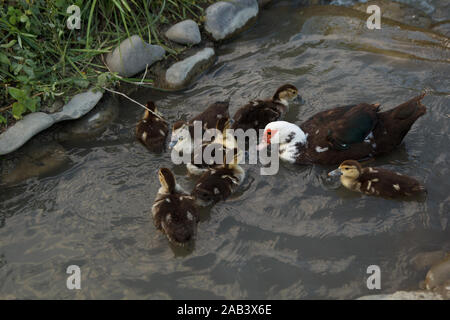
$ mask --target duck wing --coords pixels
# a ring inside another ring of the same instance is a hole
[[[419,118],[425,114],[427,109],[426,106],[422,105],[421,101],[425,96],[425,92],[390,110],[380,113],[379,118],[379,124],[374,131],[375,140],[377,147],[377,153],[379,154],[386,153],[391,151],[402,142],[404,138],[418,118]]]
[[[360,190],[364,193],[371,195],[378,195],[391,198],[408,196],[420,194],[425,191],[425,187],[421,185],[421,183],[414,178],[381,168],[373,168],[369,167],[364,169],[358,180],[361,184]]]
[[[239,109],[235,114],[233,118],[234,122],[232,126],[233,130],[234,129],[242,128],[240,129],[246,130],[251,128],[256,130],[260,129],[264,129],[267,124],[271,122],[279,120],[281,116],[281,112],[279,107],[277,103],[270,101],[255,100],[247,104]]]
[[[136,138],[140,141],[149,149],[156,152],[161,151],[164,145],[169,129],[167,123],[155,117],[144,120],[140,120],[136,128]]]
[[[201,113],[194,117],[189,122],[191,125],[195,121],[201,121],[204,129],[216,128],[217,121],[223,118],[230,118],[228,107],[229,108],[229,101],[219,101],[221,102],[216,102],[212,104],[206,109]]]
[[[309,134],[315,135],[319,131],[326,132],[326,141],[323,141],[322,145],[328,145],[337,150],[347,150],[354,144],[363,142],[377,124],[378,118],[379,105],[374,105],[364,103],[356,105],[349,105],[335,108],[321,112],[313,116],[301,125],[302,130]]]

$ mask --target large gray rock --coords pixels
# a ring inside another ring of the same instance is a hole
[[[207,8],[206,13],[205,30],[210,33],[214,40],[218,41],[230,38],[243,29],[257,16],[259,9],[257,0],[231,0],[226,2],[222,1],[215,3]]]
[[[205,48],[194,55],[172,65],[166,72],[166,76],[165,76],[168,86],[175,89],[180,88],[186,85],[197,75],[202,72],[211,65],[214,60],[215,53],[212,48]]]
[[[132,76],[144,70],[148,64],[148,66],[152,65],[153,63],[162,59],[166,51],[161,46],[155,45],[151,45],[142,40],[138,35],[134,35],[125,40],[107,56],[106,62],[111,71],[116,72],[121,76],[126,77]]]
[[[55,122],[77,119],[84,115],[93,109],[95,105],[99,102],[103,95],[102,92],[90,90],[76,95],[63,107],[62,111],[55,113],[51,115]]]
[[[186,20],[176,24],[169,28],[165,34],[167,38],[175,42],[188,45],[193,44],[197,44],[201,42],[201,36],[199,28],[196,22],[192,20]]]
[[[32,137],[38,133],[50,127],[54,122],[53,116],[40,112],[36,112],[26,115],[20,122],[19,120],[16,124],[0,135],[0,155],[4,155],[14,151],[21,147],[26,142]]]
[[[431,292],[423,291],[397,291],[396,293],[390,294],[369,295],[358,298],[357,300],[443,300],[443,297],[439,294]]]
[[[96,105],[103,95],[102,92],[90,90],[89,91],[75,95],[63,108],[61,112],[51,114],[47,114],[42,112],[37,112],[26,115],[23,119],[17,122],[16,124],[0,135],[0,155],[4,155],[12,152],[16,150],[26,143],[29,139],[38,133],[48,128],[55,123],[65,120],[77,119],[89,112]]]

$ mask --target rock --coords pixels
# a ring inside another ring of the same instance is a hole
[[[62,111],[51,115],[56,123],[57,122],[67,120],[74,120],[79,118],[87,113],[94,108],[94,107],[99,101],[103,95],[101,91],[94,92],[91,88],[91,90],[76,95],[63,107]]]
[[[436,289],[440,287],[446,286],[450,286],[450,255],[447,258],[431,267],[427,274],[425,279],[425,283],[426,289],[431,290]]]
[[[23,145],[32,137],[36,134],[46,129],[51,126],[55,122],[52,116],[42,112],[36,112],[26,115],[20,122],[19,120],[16,124],[0,135],[0,155],[4,155],[14,151],[21,147]]]
[[[431,292],[423,291],[397,291],[396,293],[390,294],[371,295],[363,296],[356,300],[443,300],[443,297],[439,294]]]
[[[70,161],[63,147],[53,141],[52,143],[48,144],[35,143],[29,146],[24,147],[23,152],[13,169],[2,177],[0,183],[6,185],[14,185],[29,178],[46,176],[55,172],[66,165]]]
[[[96,92],[92,90],[75,95],[63,108],[61,112],[51,114],[47,114],[42,112],[37,112],[26,115],[23,119],[17,122],[16,124],[0,135],[0,155],[4,155],[12,152],[16,150],[26,143],[29,139],[38,133],[48,128],[55,123],[65,120],[77,119],[84,115],[91,110],[96,105],[103,95],[100,91]]]
[[[78,141],[88,139],[100,135],[117,117],[119,113],[119,108],[118,99],[114,96],[110,94],[106,94],[94,108],[82,118],[74,121],[68,122],[62,130],[57,135],[58,141]]]
[[[182,44],[190,45],[191,44],[197,44],[201,42],[201,36],[199,28],[196,22],[192,20],[185,20],[174,25],[165,33],[166,37],[172,41]]]
[[[256,0],[231,0],[226,2],[222,1],[215,3],[207,8],[206,13],[205,30],[210,33],[214,40],[218,41],[230,38],[245,28],[257,15],[259,10],[258,3]]]
[[[212,64],[214,60],[215,53],[212,48],[204,48],[204,49],[189,57],[183,60],[172,65],[166,72],[165,78],[167,83],[169,87],[174,88],[180,88],[187,85],[195,76],[202,72]]]
[[[357,3],[352,8],[366,13],[367,7],[370,5],[378,5],[381,10],[381,28],[383,28],[383,18],[387,18],[412,26],[428,28],[431,24],[431,20],[424,12],[419,9],[413,7],[406,4],[392,1],[388,0],[371,0],[364,3]]]
[[[129,77],[134,75],[144,70],[148,64],[149,67],[155,62],[161,60],[165,54],[165,50],[161,46],[155,45],[151,45],[142,40],[138,35],[134,35],[123,41],[113,52],[108,54],[106,62],[111,71],[118,72],[120,76]]]

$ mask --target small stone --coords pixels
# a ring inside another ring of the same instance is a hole
[[[21,147],[24,144],[32,137],[36,134],[48,128],[55,122],[52,116],[42,112],[36,112],[27,115],[21,120],[16,123],[16,124],[0,135],[0,155],[4,155],[14,151]]]
[[[222,1],[215,3],[207,8],[206,13],[205,30],[210,33],[214,40],[219,41],[232,37],[247,26],[251,20],[257,16],[259,9],[257,0],[231,0],[226,2]]]
[[[166,76],[165,76],[167,84],[172,88],[180,88],[188,84],[188,82],[211,65],[214,60],[215,53],[212,48],[205,48],[192,56],[185,59],[172,65],[166,72]]]
[[[165,33],[166,37],[171,40],[178,43],[183,44],[189,45],[193,44],[197,44],[201,42],[201,36],[199,28],[196,22],[192,20],[185,20],[174,25]]]
[[[113,52],[108,54],[106,62],[111,71],[118,72],[120,76],[129,77],[134,75],[144,70],[155,62],[161,60],[165,54],[165,50],[161,46],[148,44],[137,35],[134,35],[123,41]]]
[[[65,120],[72,120],[77,119],[84,115],[94,108],[94,107],[99,101],[103,95],[101,91],[94,92],[91,88],[91,90],[75,95],[63,108],[62,111],[51,115],[56,123]]]

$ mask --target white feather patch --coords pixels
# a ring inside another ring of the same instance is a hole
[[[318,154],[319,153],[323,152],[328,151],[328,147],[325,147],[323,148],[319,146],[316,146],[315,150]]]

